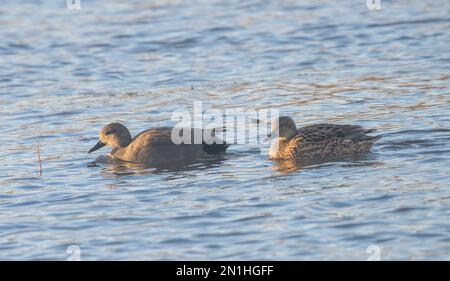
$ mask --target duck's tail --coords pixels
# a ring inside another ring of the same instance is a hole
[[[213,143],[214,144],[209,144],[203,143],[203,149],[206,153],[211,154],[219,154],[225,152],[226,150],[229,146],[230,145],[225,143],[221,144]]]
[[[375,142],[382,138],[382,136],[381,135],[371,136],[366,133],[370,133],[375,131],[375,129],[369,129],[371,130],[366,130],[365,132],[352,136],[351,141],[352,139],[353,145],[353,150],[356,152],[362,152],[369,151],[372,147]]]
[[[224,127],[220,128],[216,128],[212,129],[212,134],[211,134],[214,139],[214,143],[207,143],[203,140],[203,149],[206,153],[211,154],[219,154],[225,152],[226,150],[229,146],[225,141],[221,139],[216,136],[216,132],[225,132],[227,128]]]

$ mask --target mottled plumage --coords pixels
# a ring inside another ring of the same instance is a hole
[[[381,136],[370,136],[366,134],[373,132],[373,128],[368,130],[356,125],[345,125],[323,124],[310,125],[297,129],[293,120],[289,117],[280,117],[278,120],[278,126],[275,126],[275,130],[278,130],[278,138],[272,146],[270,156],[275,159],[290,159],[313,158],[319,158],[355,154],[369,151],[373,144]]]
[[[100,141],[88,152],[90,153],[104,146],[110,146],[112,149],[111,153],[114,157],[124,161],[136,163],[164,163],[189,161],[196,158],[206,157],[210,154],[217,154],[223,152],[227,149],[228,145],[219,139],[214,138],[215,142],[210,144],[203,142],[199,144],[194,144],[194,134],[197,132],[202,136],[203,131],[199,129],[191,129],[191,144],[175,144],[172,140],[172,128],[164,127],[160,127],[149,129],[140,133],[132,138],[127,128],[119,123],[111,123],[103,128],[100,132]]]

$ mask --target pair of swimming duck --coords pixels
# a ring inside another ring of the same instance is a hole
[[[279,133],[271,136],[277,138],[270,148],[270,159],[282,159],[299,160],[305,158],[320,158],[334,156],[348,155],[368,152],[372,146],[381,136],[369,136],[373,129],[368,130],[356,125],[314,124],[297,129],[295,122],[289,116],[278,117],[278,121],[271,131]],[[100,138],[96,145],[88,151],[91,153],[105,146],[112,147],[111,155],[115,158],[132,163],[164,163],[204,157],[225,152],[229,145],[218,139],[200,144],[175,144],[172,140],[172,128],[160,127],[149,129],[140,133],[133,138],[127,128],[119,123],[110,123],[100,131]],[[192,129],[194,134],[196,130],[204,131],[200,129]]]

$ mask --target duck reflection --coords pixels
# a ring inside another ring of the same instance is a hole
[[[360,154],[345,156],[324,157],[320,158],[307,158],[292,160],[294,159],[288,159],[284,160],[278,159],[273,160],[274,166],[273,164],[272,169],[281,173],[282,174],[287,174],[298,171],[308,169],[316,168],[331,165],[339,164],[344,167],[371,166],[380,164],[376,159],[376,155],[373,153],[367,153],[365,154]]]
[[[102,174],[107,175],[121,176],[136,175],[172,173],[177,172],[175,173],[199,170],[205,170],[219,166],[224,161],[225,157],[221,155],[217,155],[213,156],[194,159],[185,159],[187,160],[168,163],[151,163],[145,164],[126,162],[109,155],[105,156],[99,156],[95,161],[88,164],[89,167],[104,166],[102,170]]]

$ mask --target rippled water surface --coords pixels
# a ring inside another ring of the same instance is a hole
[[[450,21],[448,1],[381,1],[382,9],[375,11],[367,9],[365,0],[341,1],[89,1],[82,1],[82,10],[67,10],[64,0],[48,1],[1,1],[0,17],[0,259],[43,259],[66,260],[68,245],[79,246],[82,260],[227,259],[326,259],[368,259],[371,245],[381,248],[381,259],[449,259],[450,255]],[[377,129],[383,136],[371,153],[362,157],[300,167],[269,161],[255,146],[233,145],[224,158],[212,163],[173,170],[157,170],[93,161],[107,149],[88,155],[87,150],[96,143],[100,127],[112,121],[124,122],[134,134],[153,126],[175,125],[170,119],[173,111],[191,108],[194,100],[203,102],[204,106],[239,110],[277,108],[282,114],[292,116],[299,126],[316,122],[349,123]],[[39,177],[36,150],[37,142],[40,146],[43,174]]]

